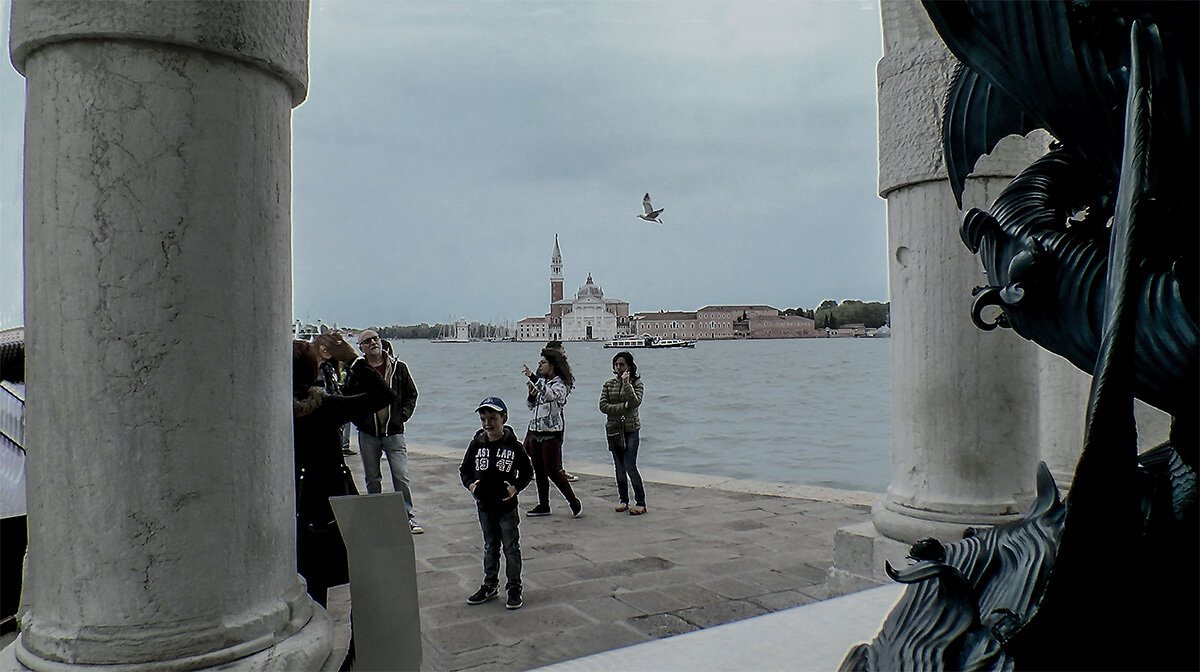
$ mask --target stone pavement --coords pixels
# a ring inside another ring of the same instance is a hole
[[[458,480],[459,449],[410,445],[410,472],[418,520],[427,531],[415,540],[425,670],[525,670],[819,601],[826,598],[825,575],[832,563],[834,532],[841,526],[869,520],[869,506],[877,494],[726,480],[644,469],[649,513],[635,517],[614,512],[615,488],[610,465],[567,464],[581,479],[573,485],[584,505],[583,516],[574,520],[561,496],[551,487],[551,517],[521,519],[525,607],[507,612],[502,598],[474,607],[465,600],[481,583],[481,536],[472,500]],[[331,594],[330,609],[345,640],[348,600],[344,590]],[[519,496],[522,512],[537,502],[533,484]],[[361,459],[355,456],[346,458],[362,487]],[[384,466],[384,491],[390,491],[390,476]]]

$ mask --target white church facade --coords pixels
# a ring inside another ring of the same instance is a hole
[[[606,340],[629,334],[630,324],[629,305],[627,301],[604,297],[602,288],[595,284],[590,274],[573,298],[563,298],[563,264],[557,234],[551,261],[550,288],[551,292],[549,311],[545,316],[526,318],[517,323],[517,341],[548,341],[552,340],[569,341]]]

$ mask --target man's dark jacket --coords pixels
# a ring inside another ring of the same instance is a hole
[[[406,363],[386,354],[386,367],[383,377],[397,397],[391,404],[375,413],[356,417],[352,421],[358,429],[371,436],[379,437],[404,434],[404,424],[412,415],[415,409],[418,393]],[[351,395],[358,393],[364,382],[360,376],[356,375],[353,367],[345,385],[344,394]],[[362,361],[369,366],[364,357],[360,357],[358,361]]]

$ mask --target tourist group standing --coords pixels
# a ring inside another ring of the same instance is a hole
[[[348,581],[345,551],[328,498],[357,492],[344,461],[343,426],[350,421],[358,428],[358,445],[368,493],[382,492],[381,460],[387,458],[393,489],[402,495],[412,534],[424,532],[416,520],[409,475],[404,425],[416,409],[417,389],[407,365],[393,354],[389,344],[372,328],[358,334],[359,356],[339,336],[312,343],[295,341],[293,394],[297,485],[298,565],[313,598],[324,606],[328,587]],[[483,583],[466,601],[475,606],[499,597],[501,557],[505,566],[506,609],[518,609],[523,605],[518,494],[534,481],[538,502],[525,513],[530,517],[550,516],[550,483],[561,493],[574,519],[582,515],[583,505],[570,484],[578,479],[564,470],[562,450],[566,424],[565,408],[576,381],[561,343],[552,342],[542,349],[536,367],[523,366],[530,415],[521,441],[509,423],[508,407],[500,397],[487,396],[474,408],[481,424],[468,445],[459,468],[461,484],[471,493],[476,507],[483,540]],[[598,408],[606,417],[606,434],[614,465],[618,500],[614,510],[637,516],[647,512],[644,485],[637,466],[641,427],[639,409],[643,399],[643,384],[632,354],[623,350],[612,358],[613,376],[602,385]],[[346,376],[342,365],[350,362]]]

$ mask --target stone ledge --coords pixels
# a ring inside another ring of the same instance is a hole
[[[643,480],[652,483],[719,490],[725,491],[858,506],[869,507],[882,497],[881,493],[848,490],[820,487],[770,483],[744,479],[735,479],[639,467]],[[408,443],[408,451],[459,461],[462,457],[462,449],[424,444]],[[611,476],[612,464],[572,463],[571,467],[572,473],[606,477]]]

